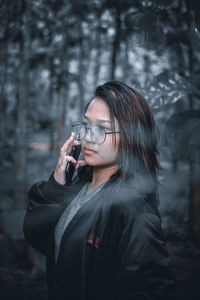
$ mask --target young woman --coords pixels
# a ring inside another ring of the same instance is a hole
[[[112,81],[98,87],[93,98],[87,106],[82,122],[74,124],[74,130],[79,136],[80,141],[75,140],[75,136],[73,132],[61,149],[56,169],[51,175],[48,181],[42,181],[33,185],[28,194],[29,201],[24,221],[24,235],[28,242],[34,247],[46,255],[46,268],[49,299],[90,300],[138,300],[149,299],[153,300],[174,299],[174,283],[169,266],[169,258],[163,236],[158,208],[157,177],[156,172],[159,167],[156,134],[156,126],[150,109],[147,102],[139,92],[123,83],[118,81]],[[75,165],[77,170],[71,183],[66,181],[65,168],[69,162]],[[72,146],[81,144],[84,159],[76,161],[70,154]]]

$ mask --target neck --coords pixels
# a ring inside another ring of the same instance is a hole
[[[103,167],[93,167],[93,169],[92,182],[89,184],[88,189],[92,189],[97,187],[101,184],[109,180],[112,175],[118,170],[118,165],[111,165],[113,166]]]

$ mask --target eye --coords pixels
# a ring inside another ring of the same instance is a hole
[[[112,130],[108,127],[105,127],[100,125],[100,128],[101,126],[102,130],[106,131],[110,131]]]
[[[106,128],[103,126],[98,125],[100,126],[95,126],[95,129],[96,133],[100,135],[105,134]]]
[[[107,129],[103,126],[99,125],[95,126],[97,127],[99,131],[105,131]]]

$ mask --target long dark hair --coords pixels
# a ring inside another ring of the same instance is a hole
[[[99,98],[103,100],[109,107],[112,125],[112,129],[115,130],[114,117],[118,120],[120,129],[120,140],[118,160],[119,168],[117,172],[111,176],[110,180],[113,181],[120,177],[126,180],[132,178],[139,173],[146,173],[156,180],[157,180],[157,169],[162,169],[158,161],[157,157],[159,153],[157,145],[157,136],[159,132],[148,103],[142,94],[133,88],[119,81],[110,81],[96,88],[94,96],[92,99]],[[92,100],[90,100],[85,109],[85,113],[89,105]],[[115,143],[116,141],[116,135],[115,137]]]

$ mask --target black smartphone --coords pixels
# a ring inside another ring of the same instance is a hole
[[[72,163],[68,162],[65,170],[66,176],[66,180],[67,184],[72,182],[72,178],[75,170],[75,165]],[[81,145],[76,145],[78,146],[72,146],[72,149],[69,155],[73,157],[77,160],[78,160],[81,150]]]

